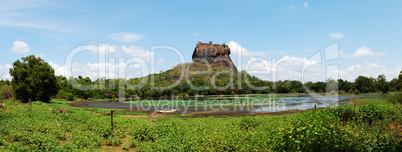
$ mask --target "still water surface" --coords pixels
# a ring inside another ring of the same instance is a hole
[[[97,108],[109,108],[126,109],[130,111],[137,111],[149,113],[153,113],[157,110],[173,109],[177,109],[176,114],[195,114],[193,115],[201,114],[247,114],[262,113],[277,112],[293,110],[305,110],[315,108],[313,107],[322,108],[350,104],[352,103],[347,101],[353,99],[381,98],[383,95],[357,95],[335,96],[313,97],[307,94],[301,95],[291,95],[284,97],[283,96],[279,97],[268,95],[254,95],[232,96],[225,96],[221,97],[217,96],[212,96],[192,97],[184,99],[143,100],[137,100],[130,102],[92,101],[94,102],[78,102],[73,104],[71,106]]]

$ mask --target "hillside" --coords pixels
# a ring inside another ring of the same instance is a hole
[[[130,84],[135,85],[139,85],[143,81],[147,80],[147,82],[143,88],[135,91],[136,94],[143,97],[149,97],[150,95],[154,97],[163,96],[172,94],[177,95],[184,95],[182,96],[191,95],[202,94],[206,95],[221,94],[255,93],[257,93],[245,84],[246,77],[251,84],[259,87],[264,86],[269,86],[270,82],[261,80],[255,77],[251,76],[245,71],[238,73],[233,72],[229,67],[213,64],[210,67],[210,71],[208,65],[196,62],[190,62],[192,63],[179,64],[168,70],[159,74],[152,74],[142,78],[130,79]],[[160,89],[156,88],[152,89],[155,94],[149,94],[150,84],[153,76],[154,86],[159,87],[168,87],[178,83],[175,87],[166,89]]]

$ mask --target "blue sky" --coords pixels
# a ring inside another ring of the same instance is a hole
[[[245,1],[84,1],[8,1],[0,1],[0,49],[3,54],[0,59],[0,72],[4,73],[3,78],[9,79],[8,70],[14,61],[31,54],[41,57],[52,65],[58,75],[75,76],[81,75],[93,78],[104,77],[112,78],[119,77],[129,78],[142,76],[154,72],[165,71],[181,62],[177,54],[168,49],[152,51],[151,46],[170,46],[178,50],[184,56],[184,62],[189,62],[197,41],[228,44],[232,51],[231,56],[237,68],[251,72],[257,70],[268,71],[267,74],[254,74],[259,77],[268,80],[303,79],[302,65],[308,63],[318,65],[307,71],[303,78],[307,81],[322,81],[329,77],[346,79],[352,81],[359,75],[376,77],[380,74],[386,74],[388,81],[396,77],[402,69],[401,51],[402,29],[402,1],[390,1],[386,3],[379,1],[263,1],[257,0]],[[326,69],[327,65],[308,59],[317,52],[323,52],[325,48],[335,43],[339,46],[339,57],[330,64],[338,66],[333,71]],[[99,61],[99,54],[88,51],[76,54],[70,65],[66,65],[66,58],[73,50],[83,46],[89,50],[97,50],[99,45],[115,51],[106,55],[106,60]],[[134,57],[146,63],[148,67],[137,64],[119,63],[119,58],[127,61]],[[115,70],[122,67],[127,70],[122,74]],[[272,62],[282,60],[287,60],[275,66]],[[155,63],[154,70],[149,67],[151,62]],[[155,56],[154,61],[149,56]]]

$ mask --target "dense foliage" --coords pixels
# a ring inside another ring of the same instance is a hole
[[[9,99],[13,98],[13,90],[11,84],[9,80],[0,80],[0,100]]]
[[[265,81],[250,75],[244,71],[230,75],[229,68],[217,65],[213,65],[209,68],[207,65],[195,62],[184,64],[180,64],[164,72],[157,74],[151,74],[145,77],[125,79],[124,78],[112,79],[99,78],[93,81],[88,77],[77,76],[77,78],[60,76],[54,77],[54,70],[43,60],[34,56],[23,57],[23,62],[17,60],[9,73],[14,77],[11,83],[7,80],[0,80],[0,97],[6,99],[13,97],[13,95],[25,102],[32,97],[32,101],[40,100],[47,102],[54,94],[58,98],[73,101],[78,98],[87,99],[109,99],[113,100],[126,98],[143,99],[158,98],[185,97],[197,95],[224,95],[247,94],[289,93],[305,93],[309,91],[318,93],[331,92],[331,94],[343,94],[347,93],[352,94],[356,94],[372,92],[381,92],[386,93],[390,91],[397,91],[402,89],[402,70],[399,77],[387,82],[384,75],[379,75],[377,79],[360,76],[353,82],[346,81],[341,79],[337,80],[329,79],[325,82],[308,82],[303,84],[302,82],[293,80],[277,81]],[[183,67],[187,72],[182,73]]]
[[[12,82],[11,84],[16,98],[24,102],[41,100],[40,101],[46,102],[50,101],[51,97],[57,94],[59,89],[56,78],[54,73],[54,69],[46,62],[39,57],[32,55],[31,56],[23,57],[22,61],[18,60],[13,63],[13,67],[10,70],[10,74],[12,77]]]
[[[80,76],[77,78],[66,78],[62,76],[57,77],[58,83],[62,87],[57,96],[71,101],[77,98],[108,99],[113,99],[118,97],[127,98],[134,97],[143,98],[170,98],[172,95],[182,97],[197,95],[223,95],[246,94],[288,93],[307,93],[305,87],[309,89],[313,92],[319,93],[330,92],[343,94],[344,93],[356,94],[372,92],[381,92],[385,93],[389,91],[396,91],[402,88],[402,72],[398,78],[391,81],[398,81],[398,83],[387,82],[384,75],[379,75],[377,79],[360,76],[353,82],[349,82],[341,79],[337,80],[329,79],[325,82],[308,82],[304,84],[299,81],[291,80],[280,81],[274,82],[262,80],[250,75],[245,71],[239,72],[239,75],[234,74],[232,84],[230,81],[230,74],[224,73],[229,71],[228,67],[223,67],[216,65],[212,65],[211,72],[203,73],[198,72],[209,68],[203,64],[193,62],[191,63],[179,65],[162,73],[156,74],[152,74],[142,78],[120,79],[105,79],[101,78],[93,81],[88,77],[84,78]],[[183,73],[182,80],[178,81],[181,76],[182,65],[189,69],[187,73]],[[168,88],[156,88],[159,87],[166,87],[174,84],[177,83],[174,87]],[[215,82],[213,87],[212,80]]]
[[[27,110],[26,105],[11,102],[7,102],[6,110],[0,110],[0,150],[22,151],[33,150],[64,151],[87,150],[94,150],[106,146],[112,146],[121,145],[120,149],[143,151],[316,151],[332,151],[336,150],[343,151],[370,151],[374,150],[387,151],[396,151],[401,148],[400,132],[390,129],[389,124],[396,123],[402,124],[401,108],[392,110],[376,104],[365,105],[354,108],[346,106],[315,111],[315,110],[299,114],[279,116],[263,117],[217,118],[210,117],[206,118],[189,118],[177,116],[149,119],[114,116],[114,131],[110,126],[110,116],[103,116],[75,108],[56,104],[48,104],[40,102],[33,104],[32,110]],[[62,108],[64,113],[55,113]],[[60,128],[56,125],[55,120],[61,124]],[[380,117],[375,111],[382,111]],[[372,119],[371,124],[365,119]],[[346,116],[351,119],[343,120]]]

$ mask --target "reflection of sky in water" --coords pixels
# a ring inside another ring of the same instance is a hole
[[[372,98],[381,98],[381,95],[360,95],[338,96],[332,96],[326,97],[314,98],[309,95],[299,95],[290,98],[268,99],[272,96],[256,96],[250,95],[246,97],[258,97],[258,99],[252,98],[248,100],[250,102],[243,102],[237,105],[210,105],[186,106],[155,104],[151,105],[145,104],[134,104],[115,102],[81,102],[78,106],[82,107],[105,108],[135,109],[141,111],[152,111],[164,109],[177,109],[177,113],[186,114],[186,113],[190,114],[196,112],[212,112],[208,114],[228,113],[226,114],[233,113],[231,114],[240,113],[257,113],[276,112],[292,110],[302,110],[311,109],[315,106],[318,108],[322,108],[336,106],[340,105],[351,104],[351,103],[346,101],[351,99]],[[207,96],[203,98],[198,98],[199,102],[219,101],[224,102],[225,97],[215,97]],[[238,99],[241,101],[245,101],[244,97],[243,99]],[[230,99],[233,103],[234,98]],[[187,99],[182,102],[188,101]]]
[[[382,96],[376,95],[355,95],[349,96],[351,95],[347,96],[333,96],[318,98],[309,97],[285,98],[281,99],[273,104],[270,104],[274,106],[264,106],[250,110],[250,112],[254,113],[271,112],[276,112],[292,110],[302,110],[311,109],[315,107],[320,108],[331,107],[341,105],[351,104],[352,103],[346,101],[351,99],[372,98],[378,98]]]

